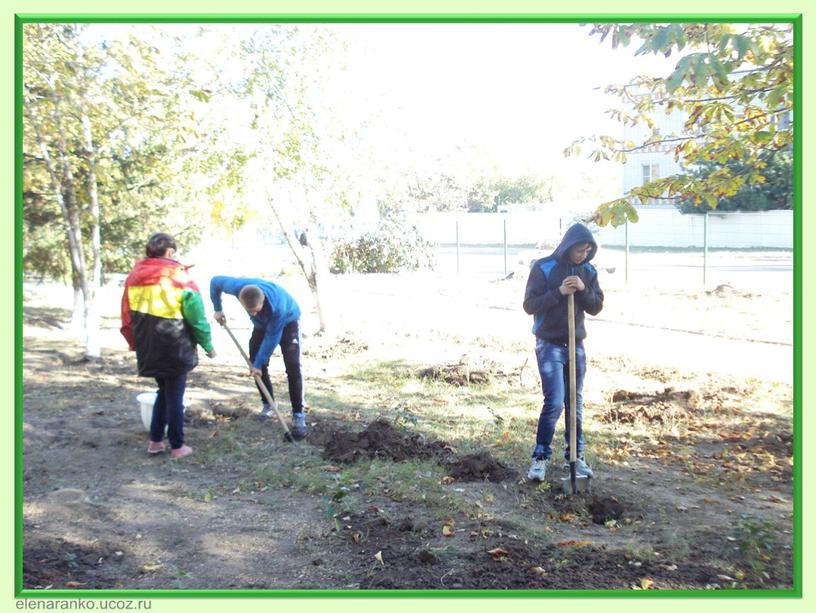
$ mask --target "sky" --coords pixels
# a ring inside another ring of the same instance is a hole
[[[598,36],[590,37],[591,25],[543,23],[495,24],[298,24],[300,29],[328,29],[348,43],[340,89],[332,90],[338,104],[358,121],[377,114],[384,129],[378,136],[385,140],[398,138],[424,154],[431,164],[436,153],[449,159],[462,151],[461,164],[491,167],[508,176],[585,169],[608,177],[622,173],[617,164],[591,164],[580,157],[565,159],[562,152],[578,137],[599,134],[621,135],[621,127],[604,114],[618,102],[601,91],[606,84],[626,82],[637,74],[670,75],[678,57],[635,56],[636,44],[613,51],[608,40],[602,45]],[[198,29],[197,24],[145,25],[98,24],[90,26],[89,36],[113,37],[134,29],[145,35],[153,28],[166,28],[178,33]],[[213,29],[272,27],[257,24],[236,26],[212,24]],[[207,38],[201,40],[200,54],[208,54]]]
[[[620,135],[620,126],[605,115],[606,110],[615,105],[616,100],[601,91],[609,83],[625,82],[638,74],[669,75],[678,59],[659,56],[634,56],[635,46],[613,51],[608,41],[602,45],[597,36],[589,37],[590,26],[574,24],[527,24],[345,24],[330,26],[353,40],[352,86],[392,109],[391,116],[407,128],[419,141],[470,144],[494,157],[510,175],[539,170],[563,161],[563,150],[576,138],[600,133]]]

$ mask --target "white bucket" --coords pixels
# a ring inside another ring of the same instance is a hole
[[[153,408],[157,396],[157,392],[145,392],[137,395],[136,399],[140,406],[141,417],[145,430],[149,431],[151,425]],[[186,410],[189,405],[189,401],[185,394],[183,398],[183,411],[186,412]]]

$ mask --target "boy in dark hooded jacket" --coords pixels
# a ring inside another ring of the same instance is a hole
[[[575,224],[568,229],[559,245],[552,254],[533,263],[527,283],[523,305],[525,312],[534,316],[533,333],[536,337],[536,354],[544,400],[538,424],[532,464],[528,474],[529,479],[543,482],[552,454],[551,446],[557,421],[564,407],[568,405],[569,375],[568,352],[568,294],[575,295],[577,458],[576,470],[578,475],[593,476],[583,454],[582,421],[582,389],[586,366],[586,357],[582,341],[587,336],[584,324],[585,312],[595,316],[603,308],[603,293],[599,287],[597,271],[590,262],[597,252],[597,245],[589,229],[581,224]],[[566,444],[565,458],[569,459],[569,422],[567,418],[565,433]]]

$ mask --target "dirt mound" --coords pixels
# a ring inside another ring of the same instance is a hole
[[[337,462],[351,463],[360,458],[383,458],[395,461],[402,461],[413,458],[443,458],[453,452],[449,444],[440,441],[426,442],[422,435],[398,430],[387,420],[380,418],[368,425],[364,430],[359,432],[335,431],[325,437],[324,457]]]
[[[465,386],[473,384],[488,384],[494,379],[488,371],[479,369],[472,369],[463,364],[456,364],[454,365],[436,365],[420,370],[417,374],[418,378],[435,380],[458,386]]]
[[[676,390],[668,386],[662,392],[654,393],[647,393],[619,390],[613,393],[612,398],[613,406],[605,411],[599,416],[600,420],[608,423],[612,422],[630,424],[640,421],[652,424],[663,424],[686,418],[700,408],[701,398],[699,392],[692,390]]]
[[[480,452],[480,453],[468,455],[446,465],[449,474],[460,481],[482,481],[487,480],[493,482],[498,482],[515,477],[517,472],[494,459],[486,452]]]
[[[414,458],[434,458],[447,469],[449,475],[460,481],[484,481],[499,482],[516,476],[516,472],[493,458],[486,451],[457,458],[454,448],[446,441],[427,441],[421,434],[408,432],[395,428],[390,421],[380,417],[360,432],[352,432],[334,429],[316,429],[310,437],[310,443],[324,445],[324,457],[333,461],[343,463],[352,463],[361,458],[379,458],[402,461]]]
[[[212,415],[216,419],[220,417],[230,420],[242,418],[246,417],[258,412],[257,409],[251,409],[242,403],[234,403],[210,402],[209,408]],[[206,415],[202,412],[197,416],[204,421],[206,421]]]
[[[61,538],[47,541],[37,538],[27,540],[23,554],[23,587],[28,588],[43,588],[47,587],[60,588],[89,589],[111,587],[106,575],[112,565],[117,565],[124,554],[120,551],[113,551],[97,545],[85,545],[69,542]]]

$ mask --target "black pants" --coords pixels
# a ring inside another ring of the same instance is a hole
[[[303,382],[300,361],[300,336],[299,321],[294,321],[285,326],[282,333],[280,344],[288,381],[289,393],[293,413],[302,412],[304,403],[303,394]],[[265,336],[265,329],[254,328],[249,345],[250,360],[253,362]],[[274,400],[274,394],[269,376],[268,367],[268,361],[262,365],[262,381]],[[266,403],[266,399],[258,386],[258,388],[262,403]]]

